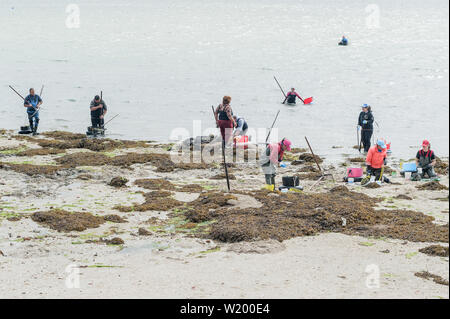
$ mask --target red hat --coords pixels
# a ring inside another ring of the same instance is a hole
[[[291,141],[287,140],[288,139],[283,139],[282,143],[286,146],[288,152],[289,151],[291,150],[291,143],[292,145]]]
[[[422,144],[422,146],[430,146],[430,142],[428,140],[424,140]]]

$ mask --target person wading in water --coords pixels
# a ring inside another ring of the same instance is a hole
[[[40,106],[43,102],[40,96],[36,94],[33,88],[30,88],[29,92],[30,94],[25,98],[24,103],[24,107],[26,107],[31,130],[33,135],[38,135],[37,130],[39,123],[39,110]]]
[[[107,106],[105,102],[97,95],[91,102],[90,106],[92,127],[95,128],[103,128],[104,124],[104,118],[107,112]]]
[[[358,123],[359,126],[358,129],[361,129],[361,139],[364,149],[364,151],[366,154],[369,150],[371,146],[371,138],[373,133],[373,129],[374,117],[372,113],[371,108],[368,104],[364,104],[362,107],[362,111],[359,116]]]
[[[227,144],[233,135],[233,128],[237,126],[235,119],[233,118],[233,114],[232,109],[230,105],[231,101],[231,96],[223,96],[223,103],[219,105],[216,109],[214,114],[217,126],[220,128],[222,139]]]
[[[299,98],[301,101],[302,99],[299,94],[295,91],[295,88],[291,88],[291,91],[287,93],[285,100],[283,102],[284,105],[286,102],[286,100],[288,104],[296,104],[296,98]]]

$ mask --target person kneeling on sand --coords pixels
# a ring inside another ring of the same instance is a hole
[[[436,165],[436,157],[434,153],[430,148],[430,143],[428,140],[424,140],[422,144],[422,149],[417,152],[416,157],[416,164],[419,169],[419,171],[415,177],[415,179],[426,178],[426,177],[433,178],[437,176],[434,170],[434,166]],[[419,172],[421,168],[422,172]]]
[[[275,185],[276,167],[279,166],[283,159],[284,153],[286,151],[290,151],[292,142],[284,138],[278,143],[268,144],[264,152],[261,156],[260,164],[265,175],[266,188],[270,190],[275,190]]]
[[[367,154],[366,160],[367,170],[367,174],[371,176],[375,176],[376,181],[381,179],[382,171],[385,166],[387,162],[387,154],[386,145],[383,140],[378,140],[376,145],[370,148]],[[388,178],[383,177],[385,182],[389,182]]]

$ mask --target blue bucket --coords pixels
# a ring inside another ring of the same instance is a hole
[[[404,163],[403,166],[403,172],[415,172],[417,171],[417,167],[415,162],[410,162],[412,163]]]

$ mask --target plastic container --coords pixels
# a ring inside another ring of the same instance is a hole
[[[408,163],[403,163],[403,167],[402,168],[404,172],[415,172],[417,171],[417,167],[415,162],[410,162]]]
[[[361,168],[347,168],[347,177],[352,178],[358,178],[363,176],[363,169]]]
[[[423,170],[420,166],[418,169],[417,167],[418,174],[422,174],[423,172]]]
[[[348,179],[348,184],[353,184],[354,182],[354,178],[350,177]]]
[[[407,172],[405,172],[405,178],[406,180],[410,180],[411,178],[412,173],[409,171]]]

